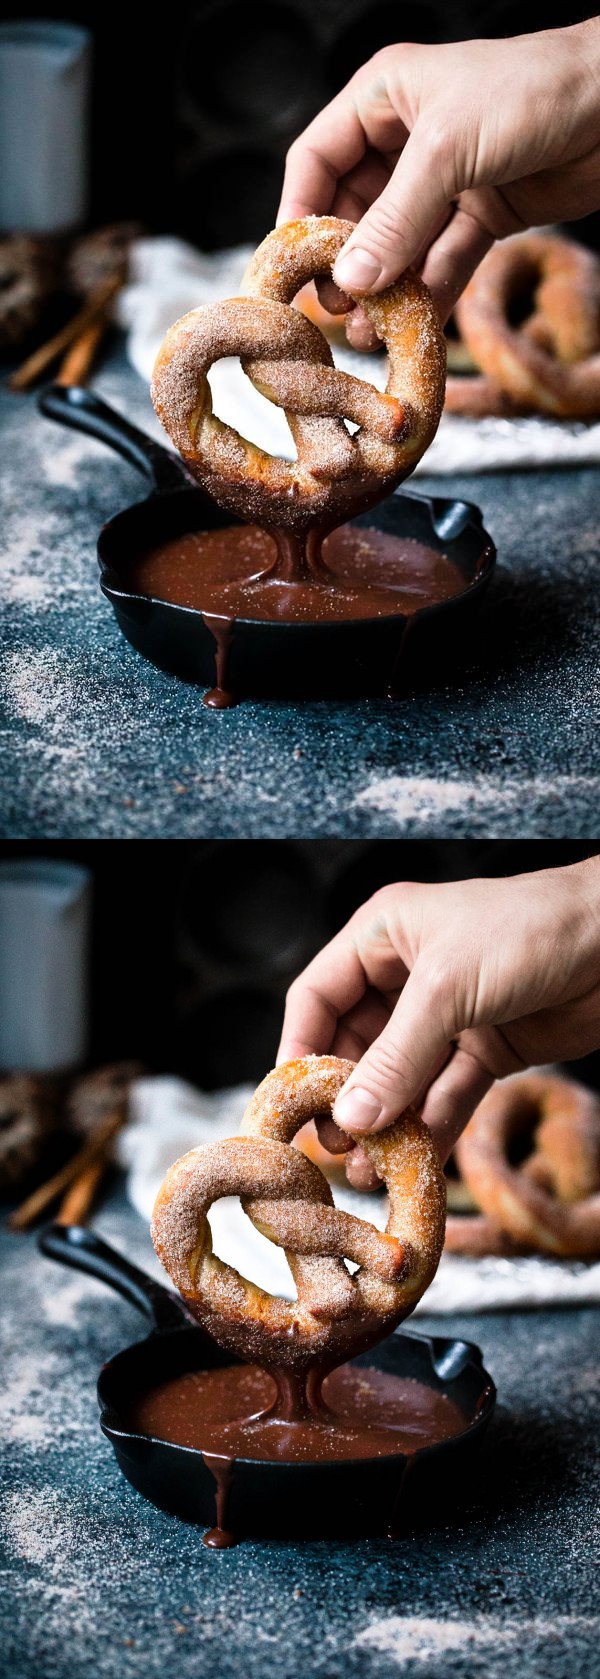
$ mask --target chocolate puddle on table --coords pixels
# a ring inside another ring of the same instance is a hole
[[[347,1363],[340,1366],[294,1374],[251,1364],[240,1364],[181,1374],[145,1391],[131,1402],[127,1424],[135,1433],[200,1450],[217,1486],[217,1524],[203,1536],[208,1548],[225,1548],[237,1542],[229,1524],[228,1500],[238,1458],[308,1465],[398,1455],[410,1461],[415,1453],[463,1433],[469,1420],[450,1397],[412,1377],[400,1377],[369,1365]],[[394,1487],[390,1511],[392,1525],[399,1491]]]
[[[397,615],[409,618],[424,608],[441,604],[465,592],[466,583],[460,568],[443,552],[410,537],[399,538],[375,527],[346,524],[331,530],[313,527],[302,533],[244,525],[187,533],[160,544],[137,557],[127,570],[127,587],[136,594],[200,611],[216,643],[216,686],[204,696],[204,704],[220,710],[236,702],[229,679],[229,659],[235,635],[235,619],[314,625],[339,623]]]

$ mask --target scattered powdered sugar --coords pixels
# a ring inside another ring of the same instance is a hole
[[[0,675],[0,689],[12,714],[26,722],[43,724],[72,710],[76,694],[75,685],[64,670],[58,653],[51,648],[26,648],[7,653]]]
[[[42,1415],[24,1412],[13,1417],[7,1435],[13,1443],[28,1447],[30,1450],[39,1451],[49,1448],[55,1439],[55,1429],[49,1419]]]
[[[442,780],[424,777],[391,775],[374,779],[355,796],[354,804],[357,809],[372,809],[387,815],[398,824],[412,821],[427,824],[435,821],[445,812],[462,810],[480,812],[515,810],[526,804],[563,798],[571,800],[576,793],[590,794],[600,786],[600,777],[557,775],[551,778],[533,777],[527,779],[462,781],[457,778]]]
[[[355,1639],[356,1646],[375,1650],[392,1658],[400,1664],[429,1662],[455,1652],[475,1652],[487,1648],[498,1649],[539,1642],[546,1646],[550,1629],[555,1639],[574,1632],[593,1633],[600,1624],[600,1616],[562,1615],[552,1618],[551,1629],[547,1617],[534,1617],[527,1619],[483,1619],[464,1620],[392,1615],[383,1619],[371,1622]]]
[[[87,1276],[64,1277],[59,1274],[54,1280],[53,1291],[46,1291],[40,1303],[46,1321],[53,1326],[68,1328],[76,1328],[80,1322],[81,1307],[93,1297],[93,1286]]]
[[[53,1563],[61,1565],[81,1543],[81,1534],[66,1507],[66,1500],[54,1488],[30,1486],[7,1494],[2,1508],[2,1524],[8,1544],[16,1556],[31,1563]]]
[[[57,488],[77,488],[80,482],[82,466],[92,460],[100,458],[100,446],[98,442],[84,435],[63,434],[58,427],[53,434],[53,446],[44,451],[40,458],[44,478],[47,484]]]
[[[12,603],[24,606],[49,607],[55,599],[55,588],[52,580],[47,573],[46,556],[39,546],[39,535],[29,514],[21,514],[15,511],[11,514],[9,543],[0,543],[0,590],[4,609]]]
[[[56,1418],[49,1413],[48,1397],[60,1373],[60,1360],[55,1354],[47,1353],[36,1357],[7,1344],[4,1358],[2,1387],[0,1393],[0,1431],[5,1442],[25,1444],[34,1449],[44,1449],[56,1439]]]

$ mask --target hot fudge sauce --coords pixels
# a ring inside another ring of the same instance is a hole
[[[469,1421],[448,1396],[412,1378],[399,1377],[374,1367],[348,1363],[327,1373],[309,1405],[290,1405],[290,1389],[281,1387],[280,1375],[248,1363],[183,1374],[142,1393],[132,1404],[127,1422],[131,1430],[159,1439],[200,1450],[217,1483],[217,1526],[204,1538],[207,1544],[220,1548],[235,1541],[227,1528],[227,1494],[237,1458],[311,1464],[399,1455],[409,1457],[420,1450],[464,1432]]]
[[[413,1378],[395,1376],[374,1367],[345,1364],[324,1378],[322,1415],[293,1420],[277,1415],[275,1378],[257,1365],[234,1365],[177,1376],[141,1395],[134,1403],[127,1423],[135,1431],[215,1455],[290,1462],[319,1462],[410,1453],[464,1431],[467,1419],[450,1398]]]
[[[126,582],[133,591],[156,599],[178,604],[217,618],[240,618],[268,621],[323,623],[400,614],[408,616],[425,607],[445,601],[465,591],[465,577],[446,555],[412,538],[399,538],[373,527],[341,526],[324,538],[318,560],[305,568],[289,564],[289,548],[282,550],[273,534],[250,524],[185,534],[147,551],[133,562]]]
[[[347,524],[327,533],[315,528],[301,534],[245,524],[187,533],[162,543],[134,559],[124,577],[128,589],[137,594],[200,612],[216,643],[217,683],[204,702],[220,708],[235,702],[228,684],[228,657],[237,619],[298,624],[328,624],[401,615],[409,618],[422,609],[445,602],[464,592],[468,585],[461,571],[445,553],[409,537],[400,538],[374,527]]]

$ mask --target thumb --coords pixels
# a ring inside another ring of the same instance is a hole
[[[379,291],[390,285],[410,264],[415,262],[448,213],[455,188],[447,190],[443,158],[449,149],[447,136],[443,148],[436,140],[432,130],[429,134],[416,123],[387,185],[358,224],[337,258],[333,272],[335,284],[348,292]]]
[[[454,1029],[444,1017],[448,1015],[448,987],[439,982],[417,962],[384,1029],[357,1064],[338,1097],[333,1110],[336,1123],[350,1133],[377,1132],[392,1124],[416,1098],[438,1069],[454,1034]]]

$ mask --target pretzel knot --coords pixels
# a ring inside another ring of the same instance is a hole
[[[194,309],[173,325],[160,348],[153,373],[152,396],[157,414],[198,481],[218,502],[244,519],[299,528],[313,522],[336,524],[353,510],[375,502],[409,473],[435,435],[444,402],[445,342],[429,291],[410,270],[393,286],[376,296],[351,294],[367,314],[389,352],[389,374],[386,392],[335,368],[329,344],[318,328],[290,305],[301,287],[314,276],[329,275],[353,225],[328,216],[290,222],[269,235],[252,258],[243,283],[248,295]],[[237,355],[258,391],[284,409],[298,456],[292,462],[270,456],[213,415],[208,370],[219,357]],[[344,422],[346,418],[360,429],[351,436]]]
[[[386,1232],[334,1207],[331,1188],[317,1167],[289,1144],[309,1118],[330,1117],[334,1101],[352,1069],[352,1063],[328,1056],[294,1060],[274,1070],[260,1085],[245,1112],[242,1135],[190,1151],[171,1167],[159,1192],[153,1213],[152,1236],[157,1254],[199,1321],[220,1343],[244,1358],[299,1367],[319,1357],[338,1358],[381,1337],[409,1313],[435,1274],[443,1243],[445,1203],[444,1178],[429,1130],[416,1114],[408,1114],[388,1130],[361,1142],[389,1190],[390,1210]],[[293,1303],[267,1294],[213,1254],[207,1214],[216,1198],[240,1194],[243,1208],[259,1231],[283,1248],[298,1292]],[[343,1259],[353,1260],[360,1269],[351,1277]]]

